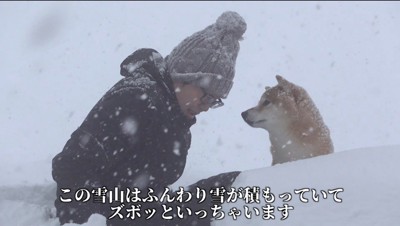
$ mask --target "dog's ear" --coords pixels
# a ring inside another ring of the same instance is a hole
[[[276,75],[276,78],[278,82],[278,85],[281,85],[283,87],[290,85],[291,83],[281,76],[280,75]]]
[[[276,75],[276,78],[278,82],[278,87],[281,87],[288,92],[290,92],[292,88],[293,84],[281,76],[280,75]]]
[[[277,80],[279,84],[284,81],[286,80],[280,75],[276,75],[276,80]]]

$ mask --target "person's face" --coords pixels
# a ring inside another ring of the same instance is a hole
[[[214,101],[205,101],[209,95],[205,95],[204,91],[200,88],[194,85],[190,84],[186,84],[177,82],[175,85],[175,90],[179,105],[184,115],[190,119],[194,118],[195,116],[204,111],[205,113],[211,107],[215,105],[215,102],[219,99],[211,98]]]

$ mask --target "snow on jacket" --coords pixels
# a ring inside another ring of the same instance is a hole
[[[92,109],[80,127],[73,133],[62,151],[53,158],[53,177],[59,188],[96,187],[107,186],[109,190],[117,186],[130,188],[135,187],[143,189],[150,187],[157,191],[161,191],[167,186],[173,183],[182,175],[191,141],[190,127],[195,123],[195,119],[189,120],[183,114],[178,104],[171,79],[166,71],[164,60],[157,51],[150,49],[139,49],[125,59],[121,65],[121,73],[124,77],[107,92]]]

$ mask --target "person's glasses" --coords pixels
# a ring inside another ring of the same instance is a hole
[[[203,104],[207,104],[211,108],[213,109],[223,106],[224,104],[220,98],[215,98],[212,96],[206,93],[204,93],[204,95],[200,98],[202,99],[200,99]]]

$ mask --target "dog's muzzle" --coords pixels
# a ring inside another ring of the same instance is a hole
[[[263,122],[267,121],[268,120],[264,119],[257,121],[251,121],[248,116],[249,115],[248,111],[243,112],[241,113],[242,117],[246,123],[250,125],[252,127],[257,127],[256,125]]]
[[[248,111],[245,111],[241,113],[241,115],[245,122],[251,126],[253,125],[253,122],[248,119]]]

